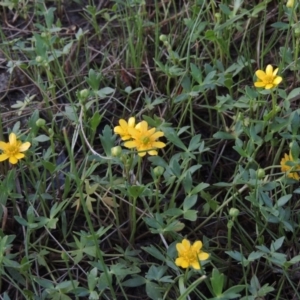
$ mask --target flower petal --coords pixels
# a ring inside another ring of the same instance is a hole
[[[159,131],[155,132],[153,135],[152,133],[151,139],[158,139],[160,137],[164,136],[164,133],[162,131]]]
[[[19,160],[20,159],[24,158],[26,156],[22,153],[18,153],[14,155],[15,158]]]
[[[14,156],[10,156],[9,158],[9,162],[12,164],[16,164],[18,161],[18,159]]]
[[[277,67],[273,72],[272,74],[274,78],[275,77],[276,77],[277,74],[279,69]]]
[[[9,136],[9,141],[10,145],[15,145],[16,143],[16,138],[17,140],[16,135],[15,133],[11,133]]]
[[[5,151],[8,146],[8,143],[6,143],[2,141],[0,141],[0,150],[4,150]]]
[[[193,251],[197,252],[197,253],[201,250],[202,246],[202,242],[200,241],[196,241],[192,246]]]
[[[198,258],[201,262],[203,260],[207,260],[209,257],[209,253],[204,252],[200,252],[198,255]]]
[[[148,154],[153,156],[157,156],[158,154],[159,153],[155,150],[151,150],[147,152],[149,153]]]
[[[188,268],[189,266],[189,262],[185,259],[182,257],[178,257],[175,261],[175,263],[176,265],[181,267],[184,268]]]
[[[199,270],[200,269],[200,265],[198,261],[196,260],[192,262],[191,265],[194,269]]]
[[[137,147],[136,141],[128,141],[124,143],[124,146],[127,148],[132,148]]]
[[[185,250],[190,250],[191,245],[189,240],[185,239],[182,240],[182,245],[184,246]]]
[[[281,76],[277,76],[273,81],[273,82],[275,85],[279,85],[281,83],[282,79],[282,77]]]
[[[1,154],[0,155],[0,162],[5,160],[9,158],[9,156],[5,153]]]
[[[30,142],[26,142],[20,145],[22,146],[19,147],[19,151],[22,152],[27,151],[25,150],[29,150],[28,149],[31,145],[31,143]]]
[[[152,147],[157,148],[163,148],[167,145],[165,143],[161,142],[153,142],[152,145]]]
[[[128,126],[130,127],[134,127],[135,125],[135,117],[130,117],[128,121]]]
[[[267,76],[272,76],[273,74],[273,66],[269,64],[268,66],[267,64],[266,71],[267,72],[265,72]]]
[[[272,89],[274,86],[274,84],[272,83],[268,84],[265,85],[265,89]]]
[[[254,86],[257,87],[265,87],[266,84],[262,81],[256,81],[258,82],[254,82]]]
[[[119,123],[122,128],[126,128],[127,127],[127,123],[124,119],[120,119],[119,122]]]
[[[257,77],[258,78],[263,81],[264,81],[266,77],[266,73],[265,72],[261,70],[257,70],[255,73],[255,74]]]

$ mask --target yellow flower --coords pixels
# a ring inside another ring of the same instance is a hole
[[[11,133],[9,136],[9,142],[7,143],[0,141],[0,148],[3,152],[0,156],[0,162],[5,160],[8,159],[11,164],[15,164],[17,163],[19,159],[21,159],[25,156],[22,152],[27,151],[31,144],[28,142],[22,143],[21,141],[17,140],[15,133]]]
[[[300,165],[292,166],[286,164],[286,162],[291,161],[289,162],[293,162],[295,161],[292,156],[290,152],[289,154],[284,154],[284,156],[281,160],[280,165],[281,163],[281,168],[282,172],[286,172],[288,177],[299,181],[300,177],[297,171],[300,171]]]
[[[114,127],[114,131],[115,133],[120,135],[121,139],[125,141],[130,139],[131,137],[131,136],[128,131],[129,128],[134,128],[135,124],[135,119],[134,117],[130,117],[128,121],[128,124],[124,119],[120,119],[119,122],[120,126],[118,126]]]
[[[150,155],[156,155],[159,153],[154,149],[158,148],[162,148],[166,146],[166,144],[156,140],[160,137],[164,136],[164,133],[161,131],[156,131],[156,128],[148,129],[148,124],[146,121],[142,121],[135,126],[135,128],[128,128],[128,131],[131,136],[133,140],[132,141],[128,141],[124,143],[124,146],[128,148],[136,148],[139,156],[145,156],[146,152]]]
[[[277,76],[278,68],[276,68],[273,72],[273,68],[272,65],[268,65],[265,72],[262,70],[257,70],[255,73],[258,79],[258,81],[254,82],[255,87],[259,87],[267,89],[271,89],[276,86],[279,85],[282,80],[282,78],[281,76]]]
[[[288,0],[286,4],[286,5],[288,8],[292,8],[294,5],[294,0]]]
[[[201,250],[202,246],[202,242],[201,241],[197,241],[192,245],[191,245],[189,240],[183,238],[182,243],[178,243],[176,244],[176,248],[178,252],[178,257],[175,261],[176,265],[183,268],[187,268],[191,266],[195,269],[199,270],[200,266],[199,261],[205,260],[208,259],[209,255],[208,253],[204,252]]]

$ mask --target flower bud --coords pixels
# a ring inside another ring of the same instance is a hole
[[[158,166],[154,168],[153,171],[154,175],[157,177],[158,177],[162,176],[164,172],[164,168],[162,166]]]
[[[257,175],[258,179],[263,179],[265,176],[265,170],[261,168],[257,170]]]
[[[111,149],[111,155],[114,157],[118,157],[120,156],[122,152],[122,148],[120,146],[116,146],[112,148]]]
[[[294,0],[288,0],[286,4],[286,7],[291,8],[294,6]]]
[[[165,35],[160,35],[159,37],[160,41],[164,42],[167,41],[167,36]]]
[[[231,208],[229,212],[229,215],[234,218],[235,218],[239,215],[240,211],[239,210],[235,208]]]
[[[40,118],[36,121],[36,125],[39,127],[44,127],[46,123],[46,121],[44,119]]]
[[[84,89],[80,91],[79,94],[82,99],[86,99],[89,95],[89,90],[88,89]]]
[[[43,60],[44,59],[40,56],[37,56],[35,59],[37,63],[41,63]]]

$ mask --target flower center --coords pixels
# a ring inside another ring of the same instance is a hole
[[[267,75],[265,78],[265,82],[269,84],[272,84],[274,80],[274,79],[273,75]]]
[[[150,139],[149,137],[143,137],[141,140],[142,144],[147,145],[149,143]]]
[[[196,259],[197,253],[194,251],[190,250],[188,251],[184,251],[186,252],[182,253],[182,257],[190,263],[194,262]]]
[[[8,147],[6,152],[7,152],[8,155],[14,155],[18,153],[19,151],[18,147],[17,147],[14,145]]]

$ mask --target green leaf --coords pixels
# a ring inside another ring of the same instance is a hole
[[[222,292],[224,284],[224,274],[221,274],[218,269],[216,269],[214,268],[212,272],[212,276],[210,279],[212,287],[213,292],[216,297],[217,295],[217,297],[222,295]]]
[[[195,205],[197,201],[197,195],[191,195],[187,196],[184,200],[183,204],[183,208],[184,212],[185,212]]]
[[[216,139],[220,139],[229,140],[236,139],[234,135],[231,134],[226,132],[219,131],[217,132],[212,136]]]
[[[111,156],[111,149],[115,146],[116,136],[114,135],[110,126],[106,125],[102,133],[103,133],[100,137],[101,143],[107,156]]]
[[[183,216],[184,218],[185,219],[191,221],[196,221],[197,219],[197,215],[198,211],[196,210],[188,210],[186,211],[185,211]]]
[[[209,184],[205,183],[201,182],[203,183],[198,184],[191,192],[190,194],[192,195],[197,194],[209,186]]]
[[[32,139],[35,141],[40,142],[45,142],[50,140],[49,136],[47,136],[43,134],[38,136]]]
[[[165,290],[165,288],[161,287],[157,284],[150,281],[147,281],[146,284],[146,292],[149,298],[153,300],[157,300],[162,299],[162,295]]]
[[[291,199],[292,195],[293,194],[287,194],[289,195],[285,195],[280,198],[277,202],[278,207],[280,207],[284,205]]]
[[[142,249],[151,255],[155,258],[160,260],[164,262],[165,260],[165,256],[154,246],[152,245],[148,247],[141,247]]]

